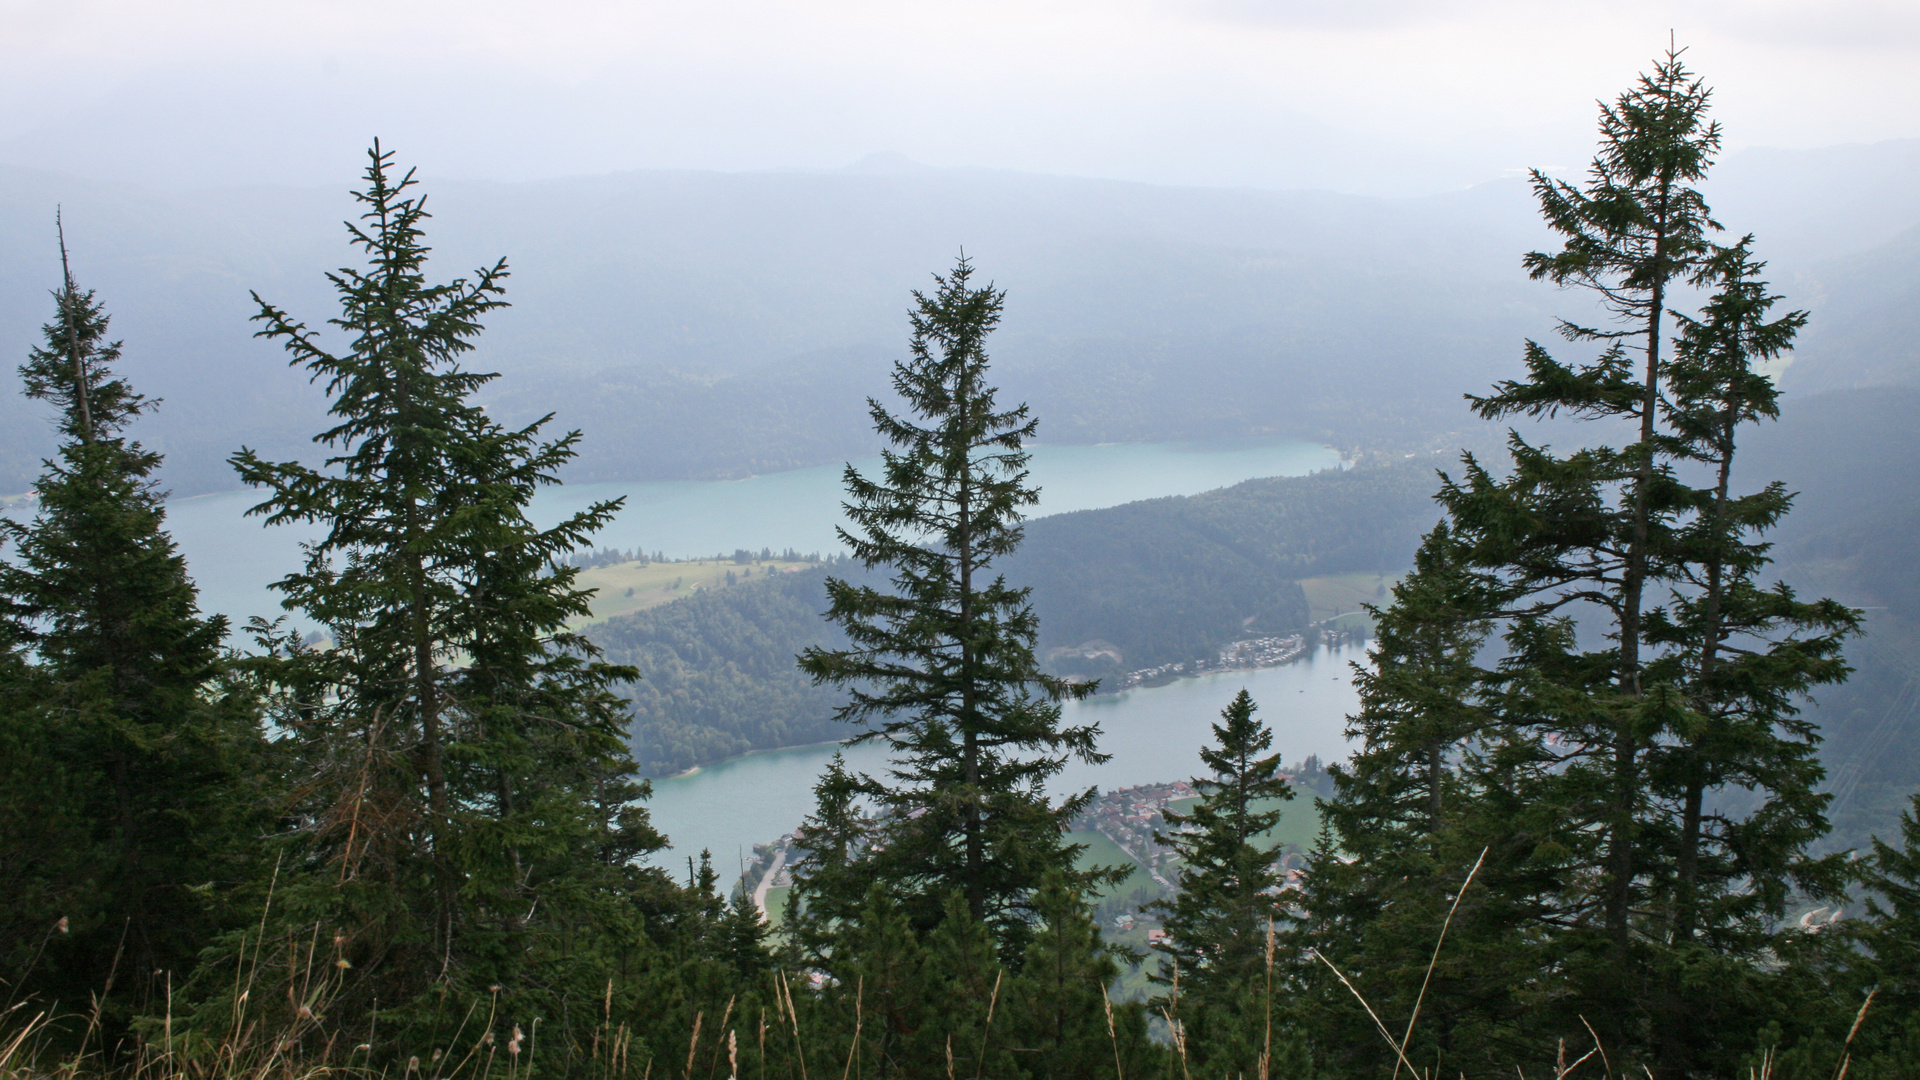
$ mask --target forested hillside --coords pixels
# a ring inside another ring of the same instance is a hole
[[[1010,580],[1033,586],[1044,648],[1062,650],[1099,640],[1117,649],[1121,659],[1061,663],[1062,671],[1099,676],[1200,657],[1236,638],[1289,632],[1307,625],[1306,599],[1296,582],[1305,577],[1353,571],[1394,571],[1407,566],[1419,534],[1435,522],[1433,458],[1414,462],[1246,482],[1202,495],[1144,501],[1107,509],[1051,516],[1029,523],[1026,543],[1005,565]]]
[[[750,751],[847,737],[847,730],[830,719],[839,694],[814,688],[795,666],[794,658],[804,647],[832,643],[836,636],[819,615],[825,606],[824,578],[828,572],[847,573],[847,566],[759,578],[721,589],[710,589],[659,607],[612,619],[587,631],[613,661],[639,669],[642,679],[631,686],[632,713],[630,740],[641,768],[656,776]]]
[[[1406,567],[1420,533],[1433,524],[1434,461],[1426,459],[1297,477],[1262,479],[1191,497],[1174,497],[1036,519],[1026,525],[1026,541],[1003,567],[1011,583],[1033,587],[1042,654],[1059,674],[1103,676],[1207,656],[1227,641],[1300,629],[1308,620],[1302,577],[1356,570],[1397,570]],[[633,748],[643,768],[656,775],[755,750],[849,737],[851,729],[831,718],[844,693],[811,687],[793,659],[808,646],[838,647],[837,633],[823,619],[826,575],[865,579],[857,565],[844,562],[826,569],[762,577],[608,621],[588,631],[614,661],[639,668],[643,679],[634,689]],[[1092,643],[1100,655],[1088,660],[1078,647]]]

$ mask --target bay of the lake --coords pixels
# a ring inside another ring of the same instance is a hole
[[[1066,704],[1063,720],[1070,724],[1097,722],[1101,727],[1100,749],[1112,758],[1098,767],[1072,761],[1051,786],[1055,795],[1091,787],[1105,790],[1187,778],[1202,772],[1198,749],[1212,738],[1211,725],[1238,690],[1246,688],[1275,734],[1274,750],[1289,764],[1314,754],[1327,761],[1343,759],[1349,751],[1344,725],[1358,704],[1348,665],[1365,657],[1362,646],[1317,649],[1293,663],[1275,667],[1214,673]],[[682,868],[687,857],[709,850],[722,877],[730,880],[753,847],[793,830],[813,807],[812,787],[838,746],[829,744],[750,754],[679,776],[653,780],[652,818],[674,847],[653,861]],[[844,748],[849,768],[876,774],[887,768],[884,748],[870,743]]]

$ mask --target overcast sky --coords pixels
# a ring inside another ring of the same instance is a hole
[[[335,185],[352,180],[359,150],[375,134],[439,177],[511,179],[639,168],[839,168],[879,152],[927,162],[1182,183],[1417,193],[1460,187],[1525,167],[1581,164],[1591,150],[1595,98],[1615,96],[1666,45],[1670,28],[1712,85],[1730,146],[1804,147],[1920,136],[1920,3],[1915,0],[1357,0],[975,0],[926,4],[915,0],[680,0],[0,0],[0,161],[92,176],[191,185],[260,180]]]

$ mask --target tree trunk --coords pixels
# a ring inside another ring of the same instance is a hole
[[[1623,949],[1629,944],[1629,922],[1637,843],[1635,815],[1639,792],[1639,738],[1635,731],[1637,704],[1643,692],[1640,663],[1642,606],[1650,559],[1649,546],[1651,488],[1655,477],[1653,444],[1659,396],[1661,338],[1667,259],[1671,179],[1663,180],[1655,218],[1653,263],[1655,268],[1647,313],[1644,388],[1640,420],[1640,460],[1636,467],[1629,546],[1622,573],[1618,686],[1629,702],[1619,720],[1613,750],[1615,801],[1608,843],[1607,864],[1609,881],[1604,912],[1607,929],[1616,946]]]
[[[965,775],[968,792],[965,807],[966,898],[972,918],[978,922],[986,919],[985,860],[980,786],[979,737],[976,712],[978,704],[974,662],[971,526],[971,446],[962,457],[957,499],[956,539],[959,570],[959,627],[962,664],[961,710]],[[970,374],[963,360],[958,399],[962,404],[956,420],[963,434],[969,426],[969,411],[972,402]]]

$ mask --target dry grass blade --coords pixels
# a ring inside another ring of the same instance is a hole
[[[1600,1054],[1603,1065],[1603,1070],[1607,1076],[1611,1077],[1611,1066],[1604,1049],[1604,1045],[1597,1033],[1583,1015],[1579,1015],[1581,1022],[1594,1040],[1596,1052]]]
[[[1563,1080],[1579,1067],[1583,1063],[1594,1056],[1598,1050],[1598,1046],[1584,1054],[1570,1064],[1564,1064],[1564,1040],[1562,1040],[1563,1051],[1560,1063],[1556,1068],[1556,1080]]]
[[[996,971],[996,978],[990,1000],[989,1008],[983,1029],[980,1047],[976,1062],[976,1080],[980,1080],[984,1069],[984,1061],[992,1024],[997,1005],[997,1001],[1004,970]]]
[[[690,1037],[689,1049],[684,1074],[687,1080],[691,1080],[693,1067],[697,1050],[704,1013],[697,1011]]]
[[[777,988],[783,999],[784,1007],[790,1021],[793,1033],[795,1052],[802,1080],[807,1080],[807,1070],[797,1015],[791,994],[791,990],[783,971],[776,974]]]
[[[858,977],[856,992],[856,1022],[847,1060],[846,1066],[843,1070],[843,1080],[847,1080],[850,1075],[852,1065],[859,1049],[862,1030],[863,1017],[864,973]]]
[[[1191,1075],[1189,1069],[1184,1030],[1180,1024],[1167,1009],[1163,1008],[1162,1015],[1168,1023],[1171,1036],[1174,1040],[1181,1064],[1183,1079],[1191,1080]]]
[[[1410,1074],[1418,1076],[1418,1072],[1406,1058],[1400,1044],[1395,1041],[1371,1006],[1340,970],[1332,962],[1316,949],[1309,949],[1309,952],[1327,966],[1356,999],[1374,1022],[1384,1041],[1395,1050],[1400,1065],[1404,1065]],[[1398,1075],[1398,1065],[1394,1074]]]
[[[1392,1079],[1397,1080],[1402,1063],[1406,1062],[1405,1051],[1411,1040],[1440,953],[1454,917],[1465,894],[1484,861],[1488,849],[1484,847],[1453,900],[1438,937],[1404,1034],[1397,1047],[1398,1057]],[[1410,1073],[1415,1071],[1409,1063],[1406,1067]]]
[[[1124,1080],[1124,1073],[1120,1054],[1117,1043],[1117,1035],[1110,994],[1110,988],[1103,986],[1103,1005],[1116,1067],[1116,1080]]]
[[[12,1062],[22,1046],[45,1022],[46,1013],[42,1012],[38,1014],[18,1031],[13,1038],[0,1048],[0,1076],[11,1076],[15,1072]]]
[[[1273,975],[1276,943],[1274,917],[1269,913],[1267,921],[1264,958],[1265,970],[1264,1013],[1264,1029],[1262,1050],[1259,1061],[1259,1080],[1270,1080],[1272,1041],[1272,1015]]]
[[[1842,1058],[1837,1067],[1834,1080],[1845,1080],[1850,1068],[1850,1046],[1861,1027],[1876,995],[1878,987],[1868,992],[1843,1044]]]

